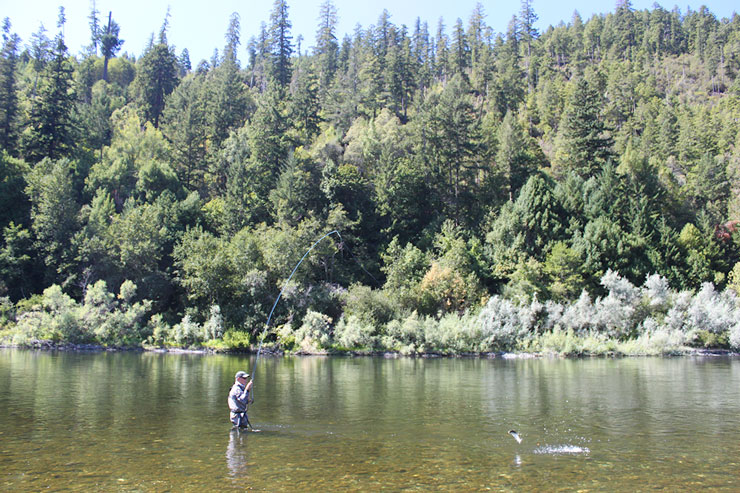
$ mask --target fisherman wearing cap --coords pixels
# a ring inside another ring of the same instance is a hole
[[[235,376],[235,382],[229,393],[228,400],[228,404],[230,411],[230,419],[233,424],[238,427],[251,427],[247,414],[247,409],[249,402],[249,394],[252,387],[252,381],[247,381],[249,374],[243,371],[238,371]]]

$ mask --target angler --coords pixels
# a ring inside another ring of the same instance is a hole
[[[236,427],[240,428],[245,427],[252,428],[248,418],[247,412],[250,401],[250,392],[253,382],[252,380],[246,381],[251,376],[243,371],[238,371],[235,375],[235,382],[230,391],[228,397],[228,404],[230,411],[230,420]]]

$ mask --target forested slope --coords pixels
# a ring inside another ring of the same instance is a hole
[[[394,25],[387,10],[373,23],[339,39],[337,10],[329,0],[322,5],[313,46],[301,49],[292,38],[288,3],[276,0],[270,18],[243,43],[238,14],[232,15],[223,49],[193,66],[186,49],[178,53],[167,41],[168,18],[143,54],[122,53],[125,26],[91,21],[91,44],[74,57],[64,42],[62,18],[54,40],[41,31],[24,43],[5,19],[0,67],[0,317],[6,340],[22,343],[37,339],[110,344],[160,344],[246,347],[264,327],[271,305],[296,263],[314,241],[333,229],[342,235],[322,242],[297,271],[276,310],[272,338],[286,348],[392,349],[407,353],[501,350],[622,351],[626,342],[669,352],[683,345],[740,346],[740,232],[740,16],[720,20],[708,10],[635,10],[624,0],[612,12],[583,19],[577,14],[539,33],[532,1],[524,0],[505,33],[492,32],[481,4],[451,26],[419,18],[414,26]]]

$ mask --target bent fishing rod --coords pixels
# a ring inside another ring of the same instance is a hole
[[[337,230],[333,230],[320,238],[308,249],[296,265],[288,278],[285,282],[271,309],[264,329],[260,337],[260,341],[257,354],[251,374],[252,381],[254,377],[258,361],[261,353],[261,349],[275,309],[284,292],[293,276],[303,261],[316,246],[324,239],[332,234],[336,234],[340,242],[340,247],[343,243],[343,240],[340,234]],[[250,394],[251,399],[250,403],[254,401],[253,394],[254,386]]]

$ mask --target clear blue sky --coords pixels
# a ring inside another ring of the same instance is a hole
[[[110,10],[121,28],[120,37],[125,40],[122,50],[139,57],[143,51],[152,33],[158,33],[169,4],[171,15],[168,41],[176,47],[178,55],[183,48],[188,48],[193,66],[202,59],[209,59],[215,48],[222,49],[230,15],[234,12],[239,13],[241,20],[241,36],[240,59],[246,61],[246,45],[249,38],[258,34],[261,21],[268,23],[273,0],[238,0],[95,0],[102,23]],[[427,22],[433,36],[439,19],[443,19],[448,34],[459,17],[465,25],[478,0],[411,0],[389,1],[333,0],[339,15],[338,37],[341,41],[345,34],[351,34],[358,23],[364,28],[376,23],[383,9],[387,8],[395,25],[405,24],[412,30],[417,17]],[[0,18],[9,17],[14,31],[26,44],[42,22],[50,39],[56,35],[59,6],[64,6],[66,18],[65,39],[71,53],[77,54],[89,43],[90,33],[88,17],[93,0],[0,0]],[[607,13],[615,9],[616,0],[567,0],[557,1],[534,0],[533,7],[539,18],[537,26],[541,32],[551,25],[569,21],[576,9],[585,21],[596,13]],[[299,34],[303,34],[302,52],[313,46],[319,10],[322,0],[289,0],[289,17],[293,26],[291,32],[295,43]],[[519,11],[520,0],[496,1],[480,1],[486,14],[486,23],[497,32],[505,32],[509,19]],[[708,0],[697,4],[658,3],[670,11],[676,4],[683,14],[690,7],[695,10],[705,4],[718,18],[729,17],[738,9],[736,1],[724,0]],[[632,0],[632,6],[639,10],[653,7],[655,0]]]

